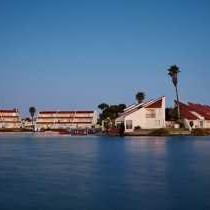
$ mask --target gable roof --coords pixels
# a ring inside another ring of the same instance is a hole
[[[138,104],[134,105],[136,106],[131,105],[130,108],[128,107],[130,109],[124,109],[126,110],[122,113],[120,115],[116,120],[117,121],[121,120],[125,117],[129,115],[142,108],[161,108],[162,106],[163,97],[164,98],[166,97],[164,96],[161,97],[157,99],[154,99],[144,103]]]
[[[130,110],[136,106],[136,104],[132,104],[130,105],[124,109],[124,113],[125,112],[129,110]]]
[[[162,106],[162,97],[159,101],[158,99],[157,101],[146,106],[146,108],[161,108]]]

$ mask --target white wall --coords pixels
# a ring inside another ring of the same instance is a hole
[[[125,122],[124,120],[125,126],[125,131],[128,132],[132,132],[136,126],[140,126],[142,129],[146,129],[161,128],[165,127],[165,109],[164,111],[162,107],[161,109],[156,108],[152,110],[155,110],[155,118],[146,118],[146,116],[147,110],[144,108],[141,109],[125,117]],[[126,121],[128,120],[132,120],[132,129],[126,129]]]
[[[125,128],[125,132],[133,132],[134,128],[138,126],[139,126],[143,129],[164,128],[165,126],[165,98],[163,98],[162,104],[162,108],[142,108],[132,113],[127,116],[125,116],[124,120]],[[132,120],[132,129],[127,129],[126,126],[126,121],[128,120]],[[154,113],[154,115],[150,118],[148,118],[148,117],[150,113]]]
[[[146,126],[144,126],[145,122],[145,115],[143,110],[141,109],[138,110],[132,113],[124,118],[125,132],[132,132],[136,126],[140,126],[142,128]],[[127,121],[130,120],[132,121],[132,127],[131,129],[127,129],[126,126],[126,121]]]
[[[189,121],[193,121],[193,125],[194,123],[193,128],[210,128],[210,120],[191,120],[183,119],[189,123],[191,122]],[[203,127],[202,125],[203,123]]]

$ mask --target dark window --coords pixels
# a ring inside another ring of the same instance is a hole
[[[126,129],[132,129],[132,120],[126,120]]]

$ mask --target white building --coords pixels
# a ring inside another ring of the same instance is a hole
[[[133,132],[136,129],[140,129],[138,128],[145,129],[164,128],[165,126],[165,97],[161,97],[155,100],[152,100],[148,102],[134,105],[132,105],[126,108],[122,114],[116,119],[115,123],[116,125],[121,124],[123,123],[125,127],[125,133]]]
[[[43,112],[39,112],[39,113],[36,120],[36,129],[40,130],[41,128],[46,129],[73,128],[91,128],[97,124],[98,115],[97,112],[93,111],[41,111]]]
[[[3,109],[5,110],[0,110],[0,128],[20,128],[21,126],[21,120],[20,115],[18,111],[18,109],[5,109],[7,110]]]

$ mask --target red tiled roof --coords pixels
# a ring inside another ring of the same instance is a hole
[[[206,105],[197,104],[191,103],[189,101],[188,105],[189,104],[190,109],[196,112],[202,116],[207,120],[210,120],[210,107]]]
[[[78,117],[80,116],[73,117],[75,116],[67,117],[59,117],[55,116],[57,117],[53,117],[49,116],[51,117],[46,116],[44,117],[39,117],[36,119],[92,119],[92,117]]]
[[[19,111],[16,109],[9,109],[11,110],[7,109],[8,110],[4,109],[6,110],[0,110],[1,113],[17,113]]]
[[[15,121],[7,120],[0,120],[0,123],[21,123],[21,121],[19,120]]]
[[[161,108],[162,106],[162,97],[161,99],[147,106],[144,107],[148,108]]]
[[[9,118],[14,119],[15,118],[19,118],[19,116],[0,116],[0,119],[4,118],[2,119],[6,118]]]
[[[85,113],[83,114],[90,113],[94,113],[94,111],[42,111],[38,113],[43,114],[78,114],[83,113],[81,114]]]
[[[193,110],[190,110],[188,105],[183,103],[179,102],[180,110],[181,117],[185,119],[192,120],[196,120],[199,118],[197,117],[193,114],[190,112]],[[175,102],[176,106],[178,103],[176,100]]]
[[[50,124],[92,124],[92,122],[87,122],[81,121],[83,122],[36,122],[36,124],[47,124],[45,125]]]
[[[180,112],[183,119],[184,118],[190,120],[196,120],[199,118],[197,117],[189,111],[189,109],[184,108],[180,108]]]
[[[210,107],[206,105],[197,104],[191,103],[185,104],[180,102],[179,104],[180,106],[180,112],[182,117],[190,120],[194,120],[199,119],[197,116],[192,113],[193,112],[197,113],[198,114],[203,117],[205,118],[203,119],[210,120]],[[176,100],[175,103],[177,104]]]

